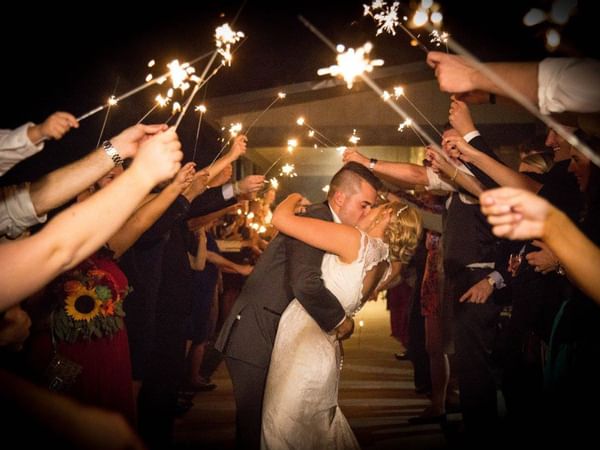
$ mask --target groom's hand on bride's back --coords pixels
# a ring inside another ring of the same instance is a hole
[[[337,340],[344,340],[349,338],[353,334],[354,328],[354,320],[350,317],[346,317],[342,323],[335,329],[336,335]]]

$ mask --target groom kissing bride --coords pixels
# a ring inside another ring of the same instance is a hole
[[[236,406],[236,447],[245,449],[320,448],[358,448],[358,444],[337,404],[340,353],[339,340],[348,338],[354,330],[353,314],[389,273],[390,261],[409,258],[420,232],[420,221],[415,211],[396,202],[373,208],[382,182],[363,166],[352,162],[341,168],[331,180],[327,202],[311,205],[303,216],[293,214],[301,196],[293,194],[280,204],[274,214],[273,223],[281,231],[260,257],[224,324],[215,347],[223,353],[233,383]]]

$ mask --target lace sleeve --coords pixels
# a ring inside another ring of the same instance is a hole
[[[389,262],[389,247],[381,239],[368,236],[367,234],[361,231],[361,246],[358,260],[362,262],[362,278],[364,283],[369,271],[382,262],[387,262],[387,267],[383,276],[378,281],[371,277],[371,282],[366,284],[374,283],[367,290],[371,292],[374,291],[373,287],[379,288],[379,287],[389,276],[391,272],[391,265]],[[363,296],[367,294],[364,290],[365,286],[361,285],[361,292]]]
[[[380,239],[371,237],[362,231],[361,232],[361,247],[358,259],[364,261],[364,271],[367,272],[382,261],[387,259],[389,255],[389,247]]]

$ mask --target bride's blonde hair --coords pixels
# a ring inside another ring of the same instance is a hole
[[[390,221],[386,228],[384,235],[384,241],[389,245],[390,259],[393,261],[399,261],[407,265],[414,254],[422,232],[422,222],[419,213],[412,207],[407,204],[398,202],[393,202],[386,206],[392,209]]]

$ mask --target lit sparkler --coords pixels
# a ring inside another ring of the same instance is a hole
[[[403,97],[417,112],[432,128],[441,138],[442,134],[437,128],[427,117],[406,95],[403,86],[394,86],[394,95],[396,99]],[[385,95],[385,90],[384,93]]]
[[[191,63],[186,63],[183,65],[176,64],[172,65],[174,61],[166,65],[169,67],[169,71],[156,78],[150,77],[150,80],[143,84],[117,97],[113,96],[108,100],[106,104],[99,106],[94,109],[87,112],[77,118],[78,121],[83,120],[111,106],[111,99],[115,102],[119,102],[142,90],[147,88],[155,84],[163,84],[168,78],[172,79],[174,83],[178,83],[176,87],[179,87],[181,82],[181,74],[180,70],[186,71],[186,69],[192,70]],[[193,61],[198,61],[210,55],[210,53],[198,57]],[[155,64],[151,64],[154,60],[149,62],[149,66],[153,66]],[[172,71],[172,70],[178,71],[176,73]],[[185,68],[181,68],[184,66],[185,64]]]
[[[171,97],[167,96],[163,97],[160,93],[155,98],[155,105],[137,121],[137,124],[139,124],[145,119],[157,108],[163,108],[163,107],[168,105],[171,100]]]
[[[540,120],[548,127],[553,129],[570,144],[575,147],[598,166],[600,166],[600,156],[570,131],[550,116],[541,114],[538,108],[526,96],[522,94],[501,76],[480,62],[474,55],[452,38],[448,37],[447,45],[453,52],[461,56],[501,89],[508,96]],[[566,22],[574,10],[576,4],[574,0],[564,3],[566,9],[559,14],[558,10],[562,2],[555,0],[552,7],[555,12],[550,14],[560,21]],[[524,18],[527,25],[539,23],[547,17],[539,13],[530,11]],[[304,19],[300,17],[301,21],[318,36],[323,39],[323,35]],[[551,40],[551,44],[559,44],[557,37],[552,33],[546,38]],[[425,20],[422,25],[430,32],[435,28]],[[371,81],[370,86],[381,95],[382,91]],[[415,40],[415,36],[400,23],[399,25]],[[427,1],[426,5],[433,7],[435,3]],[[422,134],[429,143],[431,138]],[[440,146],[436,144],[432,147],[438,150]],[[331,42],[327,41],[327,45],[333,48]],[[363,73],[362,79],[369,79]],[[390,102],[385,101],[391,106],[396,109]],[[423,46],[423,50],[427,52],[427,48]],[[418,129],[417,123],[413,126]],[[557,9],[554,10],[555,4]]]
[[[335,77],[339,75],[346,81],[348,89],[352,88],[355,79],[363,73],[372,71],[374,67],[383,65],[384,61],[380,59],[369,60],[368,56],[372,48],[372,44],[368,42],[357,49],[349,48],[347,51],[343,45],[339,45],[335,48],[338,53],[337,58],[337,65],[332,65],[327,68],[320,68],[317,73],[321,76],[328,74]]]
[[[298,145],[298,143],[297,139],[289,139],[287,142],[287,152],[291,155],[295,149]],[[266,176],[271,170],[286,154],[284,153],[271,164],[268,169],[264,172],[263,177],[267,177]],[[279,175],[294,176],[296,175],[290,175],[286,173],[285,172],[282,167],[282,173]],[[288,166],[288,164],[287,163],[284,167]],[[292,168],[293,170],[293,164],[292,166],[291,164]]]
[[[318,130],[313,127],[307,122],[306,122],[305,118],[301,116],[296,120],[296,124],[300,126],[306,126],[309,130],[308,137],[314,139],[326,147],[335,147],[338,145]],[[320,138],[316,136],[317,134]]]
[[[274,100],[260,113],[258,115],[254,120],[249,126],[246,131],[246,135],[247,137],[249,133],[252,128],[265,113],[278,101],[286,98],[286,93],[284,92],[278,92],[278,93]]]
[[[200,113],[199,116],[196,134],[194,148],[193,152],[192,161],[195,161],[196,151],[197,153],[197,147],[199,140],[199,135],[203,117],[207,110],[206,106],[202,104],[201,104],[197,106],[196,106],[194,110]]]
[[[392,100],[390,95],[385,95],[383,90],[363,71],[357,74],[374,92],[383,98],[385,103],[389,106],[405,120],[411,118],[397,103]],[[336,48],[331,41],[309,22],[303,17],[299,15],[299,20],[314,34],[326,44],[332,50],[336,51]],[[447,157],[437,142],[436,142],[413,120],[413,128],[421,134],[431,146],[436,151],[445,158]]]
[[[398,14],[399,2],[393,2],[391,6],[387,6],[386,1],[380,1],[374,0],[370,6],[364,5],[363,15],[372,17],[377,23],[378,29],[376,35],[380,34],[384,31],[392,35],[396,34],[396,26],[400,27],[411,39],[413,43],[426,53],[430,51],[399,19]],[[413,24],[418,27],[425,23],[429,17],[428,13],[429,9],[433,6],[433,2],[423,1],[416,12],[413,18]],[[441,13],[435,17],[441,23]],[[407,16],[402,18],[407,21]]]
[[[216,28],[214,37],[217,50],[216,52],[222,56],[222,65],[230,66],[232,58],[231,49],[231,45],[236,43],[245,36],[243,32],[232,30],[228,23],[226,23],[221,26]]]
[[[241,122],[231,123],[229,130],[230,137],[223,145],[211,162],[208,168],[211,168],[219,157],[227,147],[233,138],[234,138],[240,133],[243,127]]]
[[[280,177],[281,176],[286,176],[292,178],[297,176],[297,173],[295,172],[295,168],[294,164],[286,163],[285,165],[281,167]]]

